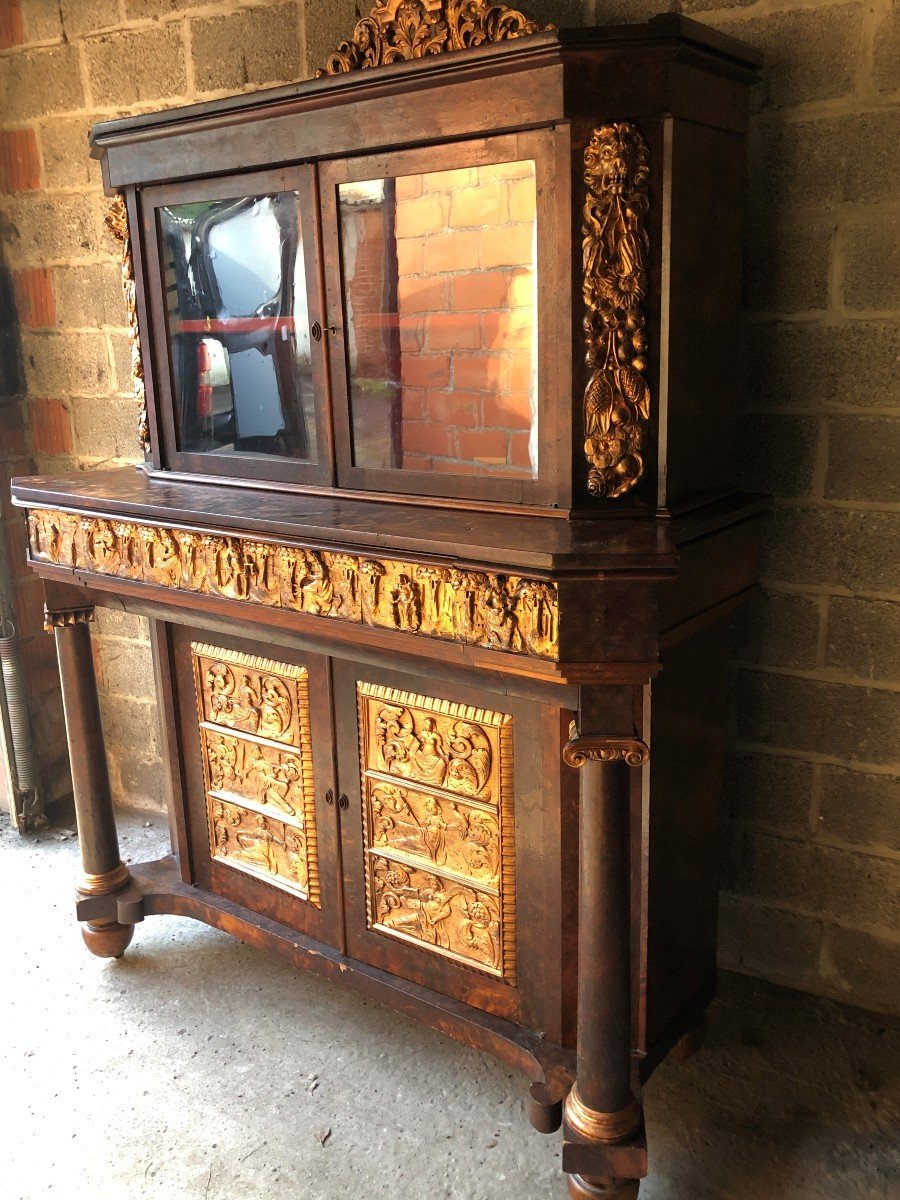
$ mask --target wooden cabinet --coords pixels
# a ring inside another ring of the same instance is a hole
[[[563,1131],[563,1164],[572,1197],[633,1196],[646,1168],[640,1085],[672,1048],[695,1034],[713,991],[728,619],[756,585],[757,527],[766,500],[734,489],[734,395],[747,91],[759,72],[753,54],[731,39],[670,14],[643,25],[571,31],[544,29],[500,3],[383,0],[338,49],[315,81],[100,124],[91,132],[122,241],[145,462],[135,468],[13,481],[13,502],[28,510],[29,564],[42,578],[59,653],[84,869],[76,910],[90,950],[121,955],[142,919],[174,912],[210,923],[504,1060],[527,1076],[536,1128]],[[149,617],[172,836],[171,856],[126,868],[119,858],[88,634],[92,611],[102,604]]]

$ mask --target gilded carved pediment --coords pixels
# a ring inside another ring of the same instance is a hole
[[[501,3],[492,3],[487,0],[386,0],[375,4],[370,15],[358,21],[350,38],[340,43],[323,68],[316,70],[316,78],[423,58],[427,56],[504,41],[552,29],[528,18],[524,14]]]

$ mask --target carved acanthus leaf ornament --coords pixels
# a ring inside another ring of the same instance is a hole
[[[646,377],[648,345],[644,307],[647,291],[647,263],[649,244],[646,223],[649,172],[648,149],[642,135],[632,123],[610,123],[595,129],[584,155],[586,194],[583,217],[583,296],[586,309],[584,320],[587,364],[592,370],[584,395],[584,450],[589,465],[588,490],[597,497],[616,498],[629,492],[643,476],[650,407],[650,392]]]
[[[375,4],[370,15],[358,21],[350,38],[340,43],[323,68],[316,70],[317,78],[360,70],[508,40],[554,28],[541,25],[502,3],[493,3],[488,0],[385,0]]]
[[[131,345],[132,388],[139,406],[138,434],[141,447],[145,452],[149,451],[150,445],[147,403],[136,306],[136,285],[126,204],[123,195],[119,192],[112,201],[106,215],[106,225],[120,246],[121,259],[120,266],[129,324]]]

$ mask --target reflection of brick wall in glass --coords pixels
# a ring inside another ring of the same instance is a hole
[[[342,188],[342,230],[348,321],[355,460],[357,465],[470,474],[493,474],[529,478],[537,474],[535,216],[536,205],[534,163],[514,162],[407,176]]]

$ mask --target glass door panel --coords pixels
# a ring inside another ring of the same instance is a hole
[[[338,192],[348,360],[353,464],[360,467],[535,478],[537,471],[537,414],[536,195],[534,162],[511,162],[339,184]]]
[[[321,189],[332,374],[340,484],[376,490],[542,503],[553,489],[558,439],[554,409],[540,398],[553,374],[553,348],[540,323],[556,271],[552,132],[540,131],[433,149],[420,149],[324,164]]]
[[[147,221],[156,239],[161,285],[154,318],[167,354],[161,373],[171,392],[167,408],[170,465],[233,475],[316,481],[331,475],[330,454],[323,444],[325,393],[321,353],[313,337],[321,334],[316,234],[317,213],[311,167],[236,179],[150,190]]]
[[[302,233],[297,192],[162,207],[159,212],[162,245],[171,282],[168,324],[180,449],[191,452],[271,454],[314,462],[316,453],[308,310],[302,274]]]

